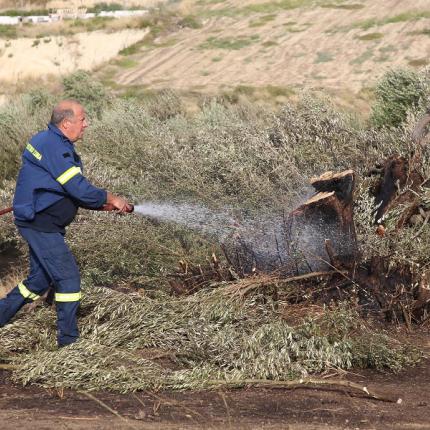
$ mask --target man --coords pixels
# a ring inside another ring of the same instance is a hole
[[[21,235],[29,244],[30,266],[29,276],[0,301],[0,328],[8,323],[23,305],[37,299],[53,285],[55,289],[55,298],[57,314],[57,339],[59,347],[74,343],[79,337],[76,315],[80,300],[80,274],[75,260],[64,239],[65,227],[72,222],[80,206],[92,209],[100,208],[106,203],[110,204],[121,213],[126,212],[129,206],[126,200],[93,185],[84,177],[81,159],[75,150],[74,143],[82,138],[85,130],[88,125],[84,109],[76,100],[64,100],[54,108],[48,129],[33,136],[23,152],[22,165],[18,176],[13,204],[15,221]]]

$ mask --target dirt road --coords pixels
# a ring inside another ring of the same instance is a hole
[[[349,375],[347,378],[380,392],[402,398],[402,403],[398,404],[372,400],[359,393],[343,389],[318,389],[302,388],[293,390],[277,389],[249,389],[201,392],[142,392],[130,395],[120,395],[102,392],[92,394],[99,400],[119,413],[123,419],[118,418],[94,400],[81,393],[43,389],[38,387],[22,387],[11,384],[8,372],[0,372],[0,421],[2,430],[22,429],[33,430],[58,428],[71,429],[143,429],[289,429],[293,430],[346,429],[430,429],[430,360],[426,359],[418,366],[396,375],[367,371],[357,375]]]

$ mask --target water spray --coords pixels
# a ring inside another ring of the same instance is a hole
[[[252,255],[267,268],[277,267],[288,259],[288,251],[286,245],[283,213],[258,214],[258,216],[253,216],[241,211],[227,207],[223,207],[218,210],[212,210],[201,205],[185,203],[155,202],[148,201],[135,206],[135,212],[148,218],[156,221],[173,223],[197,231],[202,234],[216,239],[216,241],[227,248],[245,250]]]

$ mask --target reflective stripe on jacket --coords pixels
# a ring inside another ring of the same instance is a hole
[[[22,158],[22,165],[18,175],[13,203],[14,215],[17,220],[30,221],[34,219],[35,214],[42,211],[65,197],[71,198],[80,205],[90,208],[99,208],[106,202],[107,195],[106,191],[91,184],[83,175],[83,166],[79,156],[76,152],[73,144],[56,126],[49,124],[47,130],[38,133],[31,138],[24,151]]]

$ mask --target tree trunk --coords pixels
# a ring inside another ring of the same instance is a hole
[[[355,183],[355,174],[351,169],[340,173],[326,172],[322,176],[310,179],[311,184],[318,192],[302,205],[289,214],[287,221],[287,241],[292,259],[295,265],[295,272],[300,273],[311,271],[331,270],[335,267],[353,268],[357,257],[357,244],[353,218],[353,194]]]

